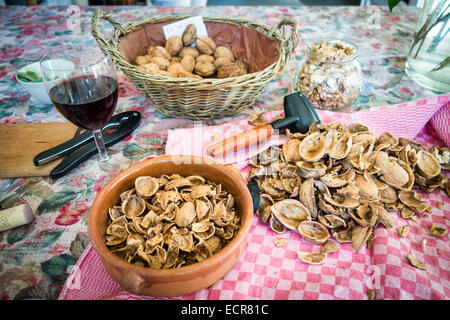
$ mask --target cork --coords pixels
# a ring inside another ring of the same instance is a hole
[[[27,224],[34,220],[35,216],[31,207],[27,204],[23,204],[16,206],[0,211],[0,232],[13,228]]]

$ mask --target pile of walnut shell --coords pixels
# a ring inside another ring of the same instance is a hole
[[[182,37],[178,36],[172,36],[166,41],[165,46],[150,46],[147,51],[147,55],[137,57],[135,63],[142,69],[147,72],[165,76],[181,78],[194,78],[198,79],[207,78],[224,78],[240,76],[248,73],[248,63],[242,59],[236,59],[233,53],[228,47],[221,45],[217,45],[214,40],[207,36],[201,36],[197,37],[195,25],[190,24],[185,29]],[[195,42],[195,47],[191,45]]]
[[[328,243],[331,235],[339,242],[352,242],[354,250],[358,252],[364,244],[373,240],[373,231],[380,223],[387,228],[395,228],[396,221],[390,212],[412,213],[424,214],[432,208],[421,200],[420,194],[411,189],[418,188],[429,193],[440,187],[450,194],[450,183],[445,174],[441,173],[441,168],[448,168],[448,149],[435,147],[430,152],[419,143],[406,139],[398,139],[387,132],[377,137],[366,126],[359,124],[343,125],[339,123],[328,125],[314,123],[306,134],[287,132],[289,140],[280,147],[273,147],[250,160],[251,168],[248,179],[255,179],[260,188],[260,204],[257,214],[264,223],[268,221],[272,230],[280,234],[287,229],[297,230],[307,241],[318,244]]]
[[[170,269],[192,264],[205,260],[219,251],[233,239],[240,227],[241,223],[240,215],[236,213],[234,197],[221,187],[222,185],[211,182],[200,176],[192,176],[184,177],[177,174],[172,174],[159,177],[141,176],[136,179],[132,189],[124,191],[120,196],[120,202],[109,209],[109,221],[105,236],[105,243],[112,252],[124,260],[133,264],[148,267],[154,269]]]

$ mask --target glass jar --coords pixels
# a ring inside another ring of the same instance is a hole
[[[315,108],[329,110],[342,111],[353,103],[360,93],[362,82],[361,68],[358,59],[358,49],[355,44],[341,40],[335,39],[329,40],[322,40],[311,43],[307,50],[306,56],[302,59],[301,63],[292,83],[292,90],[301,92],[307,97]]]

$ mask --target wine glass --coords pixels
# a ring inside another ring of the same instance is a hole
[[[40,60],[42,79],[51,101],[59,112],[70,122],[83,129],[92,131],[99,154],[99,161],[106,161],[110,158],[107,153],[102,134],[102,127],[109,121],[115,110],[118,98],[118,83],[115,69],[109,54],[105,54],[97,48],[78,50],[71,48],[62,53],[46,54]]]

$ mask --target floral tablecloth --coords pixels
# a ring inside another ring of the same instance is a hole
[[[89,242],[87,231],[87,216],[93,199],[102,186],[119,172],[147,157],[164,154],[168,129],[193,127],[194,122],[190,120],[169,118],[154,109],[123,73],[119,71],[120,96],[117,111],[139,110],[143,115],[142,122],[132,135],[109,149],[113,159],[106,164],[100,164],[93,158],[81,165],[66,176],[55,181],[48,178],[34,178],[0,179],[0,191],[5,191],[19,185],[25,186],[26,192],[21,201],[29,203],[37,215],[35,221],[30,224],[0,233],[0,299],[40,298],[56,300],[71,269]],[[270,26],[276,25],[283,17],[292,17],[298,21],[300,41],[284,73],[270,83],[257,100],[254,107],[232,117],[208,122],[207,125],[245,119],[256,110],[268,111],[282,108],[282,97],[288,93],[293,75],[310,41],[326,37],[338,37],[354,42],[359,46],[364,80],[363,89],[353,108],[355,110],[404,102],[429,97],[437,94],[419,86],[407,77],[403,71],[407,53],[414,30],[417,17],[417,8],[398,7],[390,14],[386,8],[334,7],[299,7],[213,7],[197,8],[149,7],[102,7],[123,23],[140,20],[153,15],[166,15],[176,13],[188,13],[221,16],[239,17],[260,22]],[[81,16],[87,27],[82,29],[81,34],[76,34],[67,27],[68,12],[66,7],[7,7],[0,7],[0,124],[13,123],[65,121],[52,106],[40,103],[30,96],[15,80],[15,69],[35,61],[47,50],[57,51],[70,44],[85,47],[96,44],[88,28],[94,7],[81,7]],[[112,27],[104,24],[105,35],[111,34]]]

